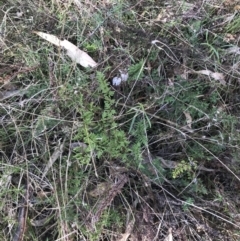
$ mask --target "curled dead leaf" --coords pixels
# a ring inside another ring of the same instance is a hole
[[[102,195],[109,189],[110,185],[108,182],[102,182],[98,184],[97,184],[96,188],[93,190],[89,192],[89,195],[93,197],[97,197]]]
[[[225,85],[226,85],[226,83],[225,78],[223,74],[218,72],[213,72],[209,70],[201,70],[197,71],[190,71],[190,73],[193,73],[205,75],[210,77],[214,79],[215,80],[220,82],[220,84]]]
[[[193,128],[191,126],[192,122],[192,118],[189,112],[183,111],[185,112],[183,112],[186,118],[187,126],[191,129]]]

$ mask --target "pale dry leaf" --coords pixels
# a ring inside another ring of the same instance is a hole
[[[120,70],[119,69],[120,75],[120,77],[116,76],[112,79],[112,84],[115,86],[119,86],[122,82],[126,82],[127,81],[129,76],[127,72]]]
[[[185,112],[183,112],[186,118],[187,126],[191,129],[193,128],[191,126],[192,122],[192,118],[189,112],[183,111]]]
[[[122,82],[122,81],[121,77],[119,77],[115,76],[112,80],[112,84],[115,86],[119,86]]]
[[[223,85],[226,85],[226,82],[223,74],[218,72],[214,72],[216,73],[212,73],[210,76],[214,79],[218,81]]]
[[[225,24],[232,21],[234,19],[235,15],[235,13],[231,15],[226,18],[225,19],[224,24]]]
[[[230,54],[234,53],[232,54],[236,54],[239,55],[240,53],[240,47],[239,47],[235,45],[236,46],[231,47],[226,50],[226,53]]]
[[[169,228],[168,232],[168,236],[163,240],[165,241],[173,241],[172,230],[172,228]]]
[[[166,160],[159,156],[156,156],[156,158],[160,161],[163,168],[174,169],[177,167],[178,163],[177,161]]]
[[[124,234],[123,233],[121,239],[117,240],[120,241],[127,241],[128,237],[131,235],[135,222],[134,218],[133,220],[130,221],[127,226],[126,231]]]
[[[202,74],[208,76],[210,76],[212,73],[212,71],[208,70],[198,70],[200,71],[195,71],[195,73]]]
[[[33,33],[37,34],[37,35],[51,43],[59,47],[61,46],[61,40],[57,37],[51,34],[49,34],[42,32],[37,31],[33,31]]]
[[[234,8],[235,11],[240,11],[240,5],[236,5]]]
[[[40,200],[44,200],[48,198],[48,194],[50,193],[42,190],[38,191],[36,194],[36,198]]]
[[[97,64],[87,53],[81,50],[76,46],[67,40],[64,40],[62,41],[57,37],[53,35],[37,31],[35,31],[33,32],[42,38],[59,47],[63,47],[67,52],[66,53],[72,60],[73,61],[79,64],[84,67],[95,67]]]
[[[95,67],[97,64],[87,53],[81,50],[76,46],[67,40],[63,40],[62,42],[61,40],[61,46],[65,48],[67,51],[67,55],[75,62],[80,64],[81,66],[86,67]]]
[[[22,11],[18,11],[16,14],[18,18],[21,18],[22,17],[24,13]]]
[[[89,195],[93,197],[96,197],[101,196],[110,188],[110,184],[107,182],[100,182],[102,183],[98,183],[95,189],[89,192]]]
[[[129,76],[128,73],[122,72],[124,71],[119,70],[120,72],[120,74],[122,81],[126,82],[127,81]]]
[[[40,219],[30,220],[32,226],[36,227],[40,227],[45,225],[50,221],[53,216],[52,214],[52,216],[48,216],[42,219]]]
[[[4,175],[3,173],[0,179],[0,190],[5,188],[9,188],[8,187],[10,184],[12,177],[12,172],[10,171],[4,171]]]
[[[80,150],[83,150],[87,148],[88,147],[85,143],[78,141],[76,142],[72,142],[69,146],[70,150],[72,150],[78,148],[78,147],[82,149]]]
[[[81,1],[77,0],[73,0],[73,1],[79,9],[82,9],[82,5]]]
[[[174,87],[174,81],[171,80],[171,78],[168,78],[168,84],[170,87]]]
[[[226,85],[226,82],[223,74],[218,72],[213,72],[209,70],[200,70],[198,71],[193,71],[192,73],[202,74],[210,77],[214,79],[215,80],[219,81],[222,85]]]
[[[228,33],[224,36],[223,40],[228,43],[231,42],[235,41],[236,40],[236,36],[232,34]]]
[[[171,18],[172,14],[173,13],[169,12],[169,9],[161,9],[160,13],[158,15],[155,19],[151,20],[150,24],[152,25],[153,22],[159,22],[166,23]]]

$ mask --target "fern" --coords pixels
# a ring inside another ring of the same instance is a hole
[[[83,126],[80,127],[77,134],[73,139],[82,141],[89,146],[85,151],[84,158],[82,153],[76,153],[74,157],[90,161],[93,151],[100,159],[103,155],[107,155],[108,157],[126,159],[129,148],[128,150],[129,143],[126,136],[124,131],[119,129],[115,119],[116,112],[114,108],[115,100],[112,98],[114,93],[110,88],[107,82],[103,73],[97,71],[97,75],[96,75],[99,85],[96,91],[97,95],[102,96],[104,101],[104,106],[102,110],[98,109],[101,107],[94,107],[94,103],[87,103],[81,98],[80,102],[82,106],[85,106],[85,108],[79,108],[79,111],[82,117],[83,121]],[[100,111],[102,113],[99,119]],[[88,107],[86,110],[86,105]]]
[[[175,179],[182,175],[183,174],[187,174],[191,179],[192,173],[196,167],[196,163],[195,163],[192,165],[184,160],[182,160],[175,168],[172,172],[172,175],[174,179]]]
[[[132,80],[141,79],[143,76],[143,71],[145,62],[146,61],[142,60],[140,62],[135,64],[135,65],[130,66],[129,70],[128,74],[129,72],[129,79]]]

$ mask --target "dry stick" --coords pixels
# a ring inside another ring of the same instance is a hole
[[[24,206],[19,208],[20,210],[18,216],[18,226],[16,230],[13,238],[12,241],[22,241],[23,239],[26,228],[26,218],[27,208],[24,204]]]
[[[21,207],[19,207],[18,222],[18,227],[17,227],[13,238],[12,241],[22,241],[24,240],[24,236],[26,229],[26,223],[28,211],[28,207],[29,193],[29,187],[27,183],[27,185],[25,195],[25,197],[23,197],[23,203]]]

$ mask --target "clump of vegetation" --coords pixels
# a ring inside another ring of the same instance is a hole
[[[77,1],[41,0],[35,3],[29,0],[9,1],[0,4],[0,104],[1,121],[0,136],[1,164],[0,187],[1,240],[150,240],[239,240],[239,201],[238,193],[240,168],[239,163],[239,51],[238,43],[239,23],[239,6],[227,1],[223,3],[185,1],[160,3],[156,1]],[[36,31],[47,33],[68,41],[87,53],[98,63],[96,67],[80,65],[59,45],[53,45],[36,35]],[[118,85],[113,85],[113,77],[122,82]]]

